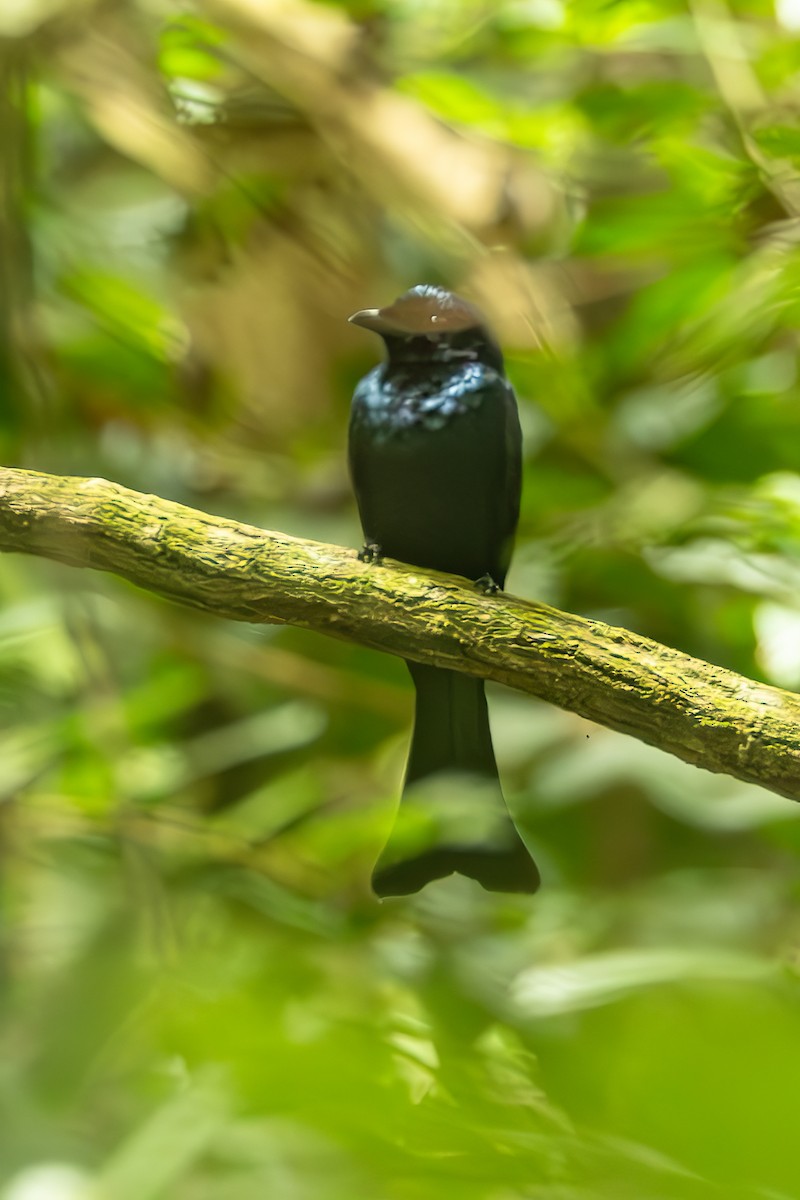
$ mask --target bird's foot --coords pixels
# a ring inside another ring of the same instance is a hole
[[[493,595],[498,593],[502,590],[500,586],[492,577],[488,572],[475,581],[475,585],[484,595]]]
[[[383,557],[382,548],[378,543],[372,542],[365,542],[357,557],[359,561],[370,564],[381,564]]]

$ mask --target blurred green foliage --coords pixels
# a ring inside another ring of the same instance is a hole
[[[267,527],[355,546],[359,536],[342,454],[350,390],[379,352],[344,318],[424,280],[465,290],[486,309],[507,351],[527,437],[524,508],[511,590],[631,628],[754,677],[795,689],[800,683],[800,394],[798,386],[800,7],[794,0],[580,0],[352,0],[343,3],[134,0],[18,0],[0,5],[0,455],[6,464],[97,475]],[[800,1061],[796,808],[768,793],[698,771],[637,743],[497,688],[491,706],[501,772],[546,881],[535,899],[490,896],[454,878],[411,900],[376,904],[367,883],[397,795],[411,710],[402,664],[292,629],[249,629],[183,612],[115,580],[8,555],[0,561],[0,1188],[1,1200],[405,1200],[784,1199],[800,1195],[794,1112]]]

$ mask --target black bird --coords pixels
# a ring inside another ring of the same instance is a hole
[[[510,561],[519,512],[521,481],[521,434],[514,392],[505,377],[502,355],[481,314],[472,304],[442,288],[419,284],[386,308],[358,311],[349,320],[381,335],[388,359],[361,379],[354,394],[349,431],[349,463],[365,540],[360,558],[378,562],[383,554],[410,564],[468,577],[490,591],[502,587]],[[506,810],[493,752],[483,679],[411,662],[407,663],[416,689],[415,721],[400,810],[393,832],[373,874],[373,888],[379,896],[406,895],[454,871],[472,878],[491,891],[534,892],[540,875]]]

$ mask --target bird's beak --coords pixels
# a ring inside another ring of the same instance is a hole
[[[348,318],[350,323],[360,326],[380,334],[382,334],[388,331],[388,324],[382,314],[382,309],[365,309],[355,313]]]

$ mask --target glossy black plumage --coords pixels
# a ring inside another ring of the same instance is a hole
[[[362,379],[354,394],[349,431],[349,462],[368,555],[385,555],[414,565],[504,584],[518,518],[521,482],[521,436],[514,393],[505,377],[501,353],[475,307],[448,291],[424,285],[414,288],[385,309],[361,311],[349,319],[383,337],[388,359]],[[539,885],[538,873],[505,808],[492,747],[483,680],[409,662],[417,694],[413,737],[398,823],[373,875],[373,885],[379,896],[405,894],[454,871],[473,877],[490,890],[531,892]]]

